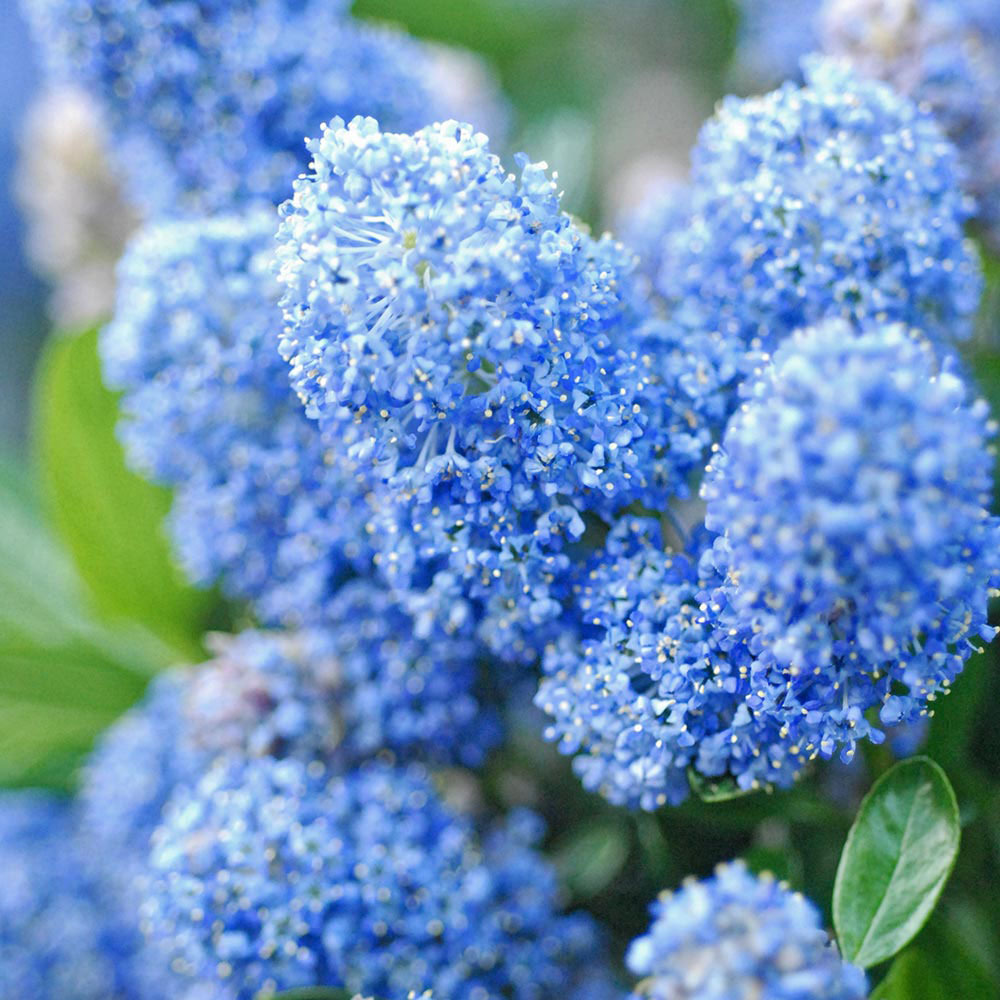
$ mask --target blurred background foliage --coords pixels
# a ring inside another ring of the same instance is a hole
[[[168,497],[126,471],[113,431],[117,401],[99,382],[94,330],[72,339],[53,336],[45,346],[45,292],[24,261],[22,228],[10,190],[24,108],[36,83],[29,46],[14,3],[0,3],[0,240],[0,333],[4,347],[0,381],[0,583],[0,782],[65,786],[94,735],[138,696],[150,674],[168,663],[196,659],[205,627],[221,627],[240,610],[222,609],[215,595],[196,591],[179,579],[159,528]],[[356,0],[356,14],[400,23],[415,35],[473,49],[488,58],[512,102],[515,121],[509,150],[522,149],[558,171],[568,208],[596,229],[608,226],[639,194],[646,174],[683,171],[698,127],[731,84],[729,65],[739,20],[735,3],[716,0]],[[496,805],[529,802],[545,814],[550,826],[549,844],[573,901],[605,920],[619,948],[646,927],[649,900],[689,874],[706,875],[719,860],[743,855],[754,869],[773,871],[818,902],[830,921],[833,879],[844,838],[863,794],[894,759],[889,747],[869,747],[850,766],[835,761],[817,768],[791,792],[754,795],[724,803],[696,802],[654,815],[630,815],[583,791],[564,758],[539,740],[540,720],[521,718],[509,746],[490,763],[484,787]],[[878,988],[880,1000],[1000,997],[1000,729],[993,717],[1000,698],[996,644],[972,662],[931,723],[924,750],[944,767],[957,792],[964,832],[958,866],[932,919]],[[996,413],[1000,415],[1000,264],[986,261],[990,284],[979,334],[965,358]]]

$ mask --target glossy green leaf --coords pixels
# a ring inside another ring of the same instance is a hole
[[[140,696],[151,674],[169,663],[170,652],[160,641],[136,626],[113,630],[97,623],[88,608],[86,593],[69,559],[39,522],[26,490],[6,468],[0,471],[0,784],[65,786],[81,754],[89,748],[95,736]]]
[[[897,764],[876,783],[862,803],[842,853],[834,887],[833,915],[841,950],[848,959],[863,967],[872,967],[896,954],[915,936],[930,915],[957,857],[960,835],[958,805],[945,773],[931,759],[916,757]]]
[[[58,532],[66,544],[100,611],[109,618],[134,620],[175,647],[183,657],[200,656],[200,638],[213,603],[211,595],[186,585],[172,559],[162,525],[170,503],[169,493],[142,480],[128,469],[115,432],[118,410],[116,397],[103,386],[97,352],[97,332],[91,331],[79,335],[52,338],[39,366],[36,390],[36,448],[43,499]]]

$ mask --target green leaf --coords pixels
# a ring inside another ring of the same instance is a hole
[[[111,619],[126,619],[142,624],[187,657],[201,656],[200,639],[213,604],[213,597],[186,584],[171,557],[162,524],[171,502],[169,493],[142,480],[126,467],[123,451],[116,437],[117,399],[101,382],[96,330],[77,335],[50,338],[39,367],[36,386],[35,439],[43,499],[101,613]]]
[[[112,630],[95,622],[88,608],[86,594],[67,556],[49,536],[33,511],[28,491],[7,467],[0,466],[0,784],[66,787],[80,755],[87,751],[98,733],[141,696],[150,675],[167,664],[172,653],[160,641],[136,626]]]
[[[898,763],[875,784],[862,803],[842,853],[834,887],[833,914],[842,952],[851,961],[867,969],[889,958],[902,949],[923,926],[934,907],[957,857],[960,835],[958,806],[951,786],[941,768],[928,758],[918,757]]]
[[[560,874],[567,886],[576,898],[590,898],[598,894],[608,886],[622,870],[628,858],[629,850],[629,829],[621,818],[610,818],[595,822],[573,833],[555,851],[555,860]]]
[[[952,1000],[956,995],[940,977],[934,963],[918,949],[910,949],[898,956],[893,963],[887,976],[871,994],[870,1000]]]
[[[980,998],[1000,996],[1000,984],[969,946],[967,935],[952,928],[950,919],[940,920],[938,912],[914,945],[897,956],[884,979],[871,995],[871,1000],[954,1000],[961,997]],[[981,929],[989,936],[992,930],[987,920]]]
[[[692,768],[688,768],[688,778],[691,789],[702,801],[709,803],[725,802],[745,797],[754,794],[754,790],[745,790],[740,788],[733,777],[727,777],[716,779],[707,778]]]

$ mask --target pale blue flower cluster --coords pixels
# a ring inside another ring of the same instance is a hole
[[[33,997],[72,997],[81,1000],[104,1000],[127,996],[130,990],[123,932],[104,912],[96,887],[87,875],[83,854],[74,849],[72,808],[67,802],[44,793],[5,791],[0,797],[0,870],[3,874],[3,888],[0,894],[0,994],[12,1000]]]
[[[425,652],[360,580],[342,591],[346,624],[339,633],[323,630],[219,636],[215,659],[196,668],[161,675],[144,701],[110,729],[87,765],[81,794],[79,836],[94,854],[85,866],[102,883],[105,910],[135,928],[141,909],[149,942],[129,941],[134,965],[173,970],[172,990],[185,998],[251,999],[261,989],[323,983],[370,988],[391,999],[432,985],[450,997],[541,997],[548,991],[563,992],[595,957],[596,931],[587,918],[560,917],[554,875],[532,846],[539,835],[537,820],[520,819],[478,837],[472,819],[439,801],[429,775],[412,760],[479,762],[497,735],[495,723],[458,679],[474,678],[471,657],[449,662]],[[321,881],[327,911],[295,918],[306,896],[298,872]],[[231,913],[218,899],[234,865],[240,866]],[[199,904],[191,895],[201,890],[210,896]],[[190,825],[213,824],[198,835]],[[394,752],[411,765],[394,765]]]
[[[431,87],[436,67],[434,53],[403,34],[348,18],[343,0],[217,0],[195,3],[177,0],[22,0],[52,76],[82,86],[102,103],[115,144],[114,151],[134,199],[150,215],[220,211],[254,198],[277,203],[289,195],[292,180],[308,161],[303,140],[333,115],[374,114],[388,126],[409,130],[468,109],[461,100],[457,108]]]
[[[175,491],[169,528],[180,562],[193,580],[206,585],[218,581],[229,596],[251,601],[263,622],[288,624],[318,617],[346,572],[370,560],[364,527],[370,513],[349,471],[331,460],[332,444],[305,415],[288,382],[287,369],[274,348],[282,323],[272,271],[274,213],[262,211],[243,216],[168,223],[148,227],[139,234],[121,262],[114,320],[103,330],[100,344],[105,378],[111,387],[123,391],[121,433],[132,466]]]
[[[134,874],[123,861],[136,854],[139,868],[145,863],[145,848],[169,795],[179,783],[189,784],[220,756],[322,758],[346,769],[382,751],[445,763],[479,764],[498,738],[496,719],[476,701],[477,665],[468,642],[435,643],[418,639],[383,594],[362,580],[345,586],[337,604],[342,616],[340,626],[293,632],[248,632],[215,639],[215,657],[198,668],[168,672],[155,680],[145,699],[107,730],[86,767],[81,794],[83,828],[129,881]]]
[[[656,285],[678,320],[694,331],[709,331],[717,338],[718,370],[752,371],[761,353],[771,352],[791,331],[838,315],[858,325],[868,320],[904,322],[946,343],[969,336],[982,285],[976,252],[962,232],[972,207],[962,193],[957,153],[929,115],[882,84],[857,75],[843,63],[815,58],[804,63],[806,85],[787,84],[761,98],[727,99],[704,128],[692,156],[690,211],[683,223],[665,233],[665,261]]]
[[[278,253],[286,324],[280,347],[308,412],[339,444],[340,452],[375,495],[392,528],[375,534],[390,545],[380,564],[391,577],[406,581],[414,566],[463,580],[474,598],[501,594],[522,607],[536,626],[559,612],[550,586],[568,567],[567,547],[583,538],[587,516],[606,516],[639,499],[655,505],[687,489],[686,475],[699,465],[708,441],[698,385],[683,380],[691,361],[638,293],[631,255],[609,238],[594,240],[560,210],[556,187],[541,167],[520,159],[520,177],[508,173],[489,150],[486,137],[452,121],[407,135],[382,132],[373,119],[336,122],[311,144],[313,172],[296,182],[294,199],[284,206]]]
[[[819,17],[823,50],[848,59],[859,71],[888,83],[930,111],[963,156],[967,188],[977,198],[977,216],[994,244],[1000,242],[1000,121],[996,112],[1000,101],[1000,5],[974,0],[825,0]]]
[[[995,631],[985,623],[988,598],[1000,567],[998,521],[989,515],[994,454],[988,443],[994,432],[986,402],[973,400],[951,362],[939,363],[929,342],[900,326],[875,326],[858,333],[836,319],[791,337],[745,391],[743,406],[730,422],[701,489],[707,504],[706,527],[719,535],[707,557],[723,581],[710,600],[722,627],[753,633],[749,708],[777,718],[795,741],[828,757],[839,744],[849,756],[858,738],[883,738],[865,714],[874,706],[885,724],[916,721],[955,678],[980,640],[992,640]]]
[[[869,989],[864,971],[843,959],[824,928],[819,911],[811,902],[768,875],[753,876],[741,861],[720,865],[712,876],[702,881],[690,879],[676,893],[663,895],[652,907],[653,919],[649,932],[632,943],[627,960],[632,973],[644,977],[632,995],[632,1000],[733,1000],[738,997],[763,1000],[865,1000]]]
[[[147,931],[170,941],[174,967],[197,977],[229,983],[237,1000],[251,1000],[259,993],[318,983],[341,984],[359,993],[396,997],[425,989],[458,1000],[482,997],[538,998],[570,995],[574,974],[587,964],[598,942],[589,918],[558,915],[553,873],[534,851],[538,822],[525,815],[480,836],[469,818],[444,803],[426,772],[414,765],[371,764],[346,775],[328,771],[318,760],[233,759],[210,770],[195,788],[179,788],[154,839],[151,860],[154,879],[142,913]]]

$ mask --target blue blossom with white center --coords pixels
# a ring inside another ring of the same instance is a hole
[[[410,130],[466,109],[439,100],[428,84],[433,78],[434,58],[422,45],[393,30],[350,20],[340,0],[214,0],[195,3],[171,0],[21,0],[52,77],[81,85],[103,104],[115,143],[116,156],[136,203],[151,214],[208,213],[229,209],[252,198],[278,203],[290,194],[292,181],[308,162],[302,139],[334,115],[372,114],[389,127]]]
[[[704,128],[693,154],[691,212],[687,224],[666,234],[667,245],[658,288],[672,308],[675,321],[697,331],[710,331],[720,339],[718,367],[752,372],[761,353],[772,352],[793,330],[836,316],[859,326],[869,321],[902,323],[920,328],[937,341],[950,342],[969,336],[982,285],[975,249],[962,233],[972,205],[964,194],[957,152],[928,114],[881,83],[861,77],[838,61],[813,58],[804,61],[806,85],[787,84],[762,98],[727,99]]]
[[[386,547],[381,568],[405,581],[412,566],[449,571],[470,585],[472,597],[511,594],[537,625],[553,615],[549,579],[568,570],[566,546],[583,537],[586,514],[606,515],[642,497],[654,504],[686,489],[686,476],[701,460],[708,439],[697,384],[681,379],[692,363],[640,295],[631,254],[609,238],[594,240],[561,211],[556,187],[541,167],[520,159],[520,178],[508,173],[489,151],[486,137],[455,121],[426,128],[411,136],[380,132],[374,120],[357,118],[349,126],[337,121],[310,145],[314,172],[296,182],[295,197],[284,206],[278,253],[286,322],[281,348],[306,407],[386,505],[390,528],[374,532]]]
[[[994,635],[986,620],[987,602],[997,578],[1000,526],[988,512],[992,483],[994,429],[986,402],[974,399],[951,362],[938,363],[931,343],[905,327],[875,325],[860,333],[835,320],[793,335],[745,389],[745,402],[732,419],[703,481],[707,528],[718,535],[702,564],[713,566],[721,582],[710,599],[710,612],[724,627],[752,633],[753,662],[748,703],[756,711],[780,719],[788,736],[809,751],[829,757],[839,745],[847,760],[859,738],[884,736],[865,716],[875,706],[885,726],[920,719],[948,688],[978,644]]]
[[[180,787],[154,837],[151,864],[154,877],[143,906],[143,926],[154,940],[163,937],[173,949],[173,967],[192,977],[229,983],[240,1000],[296,986],[330,985],[396,1000],[426,989],[454,1000],[541,998],[568,995],[575,975],[599,954],[599,942],[589,917],[560,915],[555,875],[533,848],[540,832],[536,819],[525,813],[480,835],[469,817],[445,805],[422,768],[374,764],[344,775],[329,772],[321,763],[266,758],[220,762],[194,788]]]
[[[882,80],[930,111],[963,156],[967,186],[977,200],[977,215],[994,244],[1000,245],[1000,115],[1000,5],[972,0],[824,0],[821,17],[823,49],[829,53],[849,59],[858,71]]]
[[[699,578],[697,557],[665,548],[658,522],[629,517],[616,526],[602,551],[596,553],[582,571],[574,588],[578,628],[566,628],[546,649],[536,704],[552,719],[545,735],[574,758],[573,766],[585,786],[619,805],[652,810],[683,801],[689,793],[689,772],[708,778],[733,778],[742,789],[790,784],[808,757],[781,732],[781,721],[751,710],[746,703],[753,660],[746,633],[717,629],[703,602],[704,581]]]
[[[754,876],[741,861],[719,865],[712,877],[699,881],[692,878],[674,893],[664,893],[652,907],[653,921],[648,933],[632,942],[626,962],[633,973],[643,978],[632,995],[632,1000],[730,1000],[753,997],[757,1000],[866,1000],[868,987],[864,971],[843,959],[824,928],[819,910],[807,899],[768,875]]]
[[[73,815],[70,803],[44,793],[5,791],[0,797],[0,869],[3,873],[3,890],[0,894],[0,991],[5,998],[72,997],[81,1000],[121,1000],[133,996],[128,979],[121,932],[101,906],[97,892],[84,869],[83,854],[76,851],[73,839]]]
[[[800,59],[818,46],[817,20],[823,0],[740,0],[740,28],[735,57],[737,75],[749,88],[770,88],[788,80],[800,79]]]
[[[132,242],[120,266],[115,318],[102,332],[100,344],[104,374],[110,386],[123,391],[120,432],[131,466],[175,491],[168,529],[181,564],[195,583],[219,583],[229,596],[250,601],[264,623],[298,624],[321,616],[338,583],[352,567],[363,568],[370,559],[363,526],[371,515],[353,476],[330,457],[336,441],[322,435],[302,411],[275,345],[282,321],[271,266],[274,213],[261,210],[247,215],[149,226]]]

